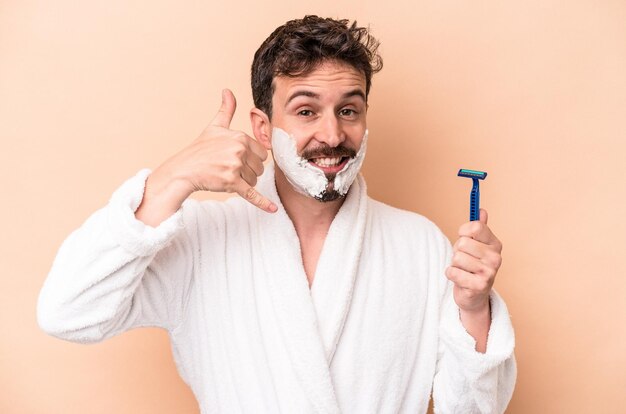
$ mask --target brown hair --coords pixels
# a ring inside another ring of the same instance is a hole
[[[366,80],[366,98],[369,93],[372,75],[382,69],[382,59],[377,52],[379,42],[369,34],[369,28],[357,27],[356,21],[349,26],[349,21],[308,15],[301,19],[291,20],[276,29],[263,43],[255,53],[251,71],[251,81],[254,104],[271,118],[272,114],[272,98],[274,91],[274,77],[279,76],[295,77],[308,74],[325,61],[339,61],[347,64],[362,72]]]

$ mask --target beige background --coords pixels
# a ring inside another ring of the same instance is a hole
[[[154,167],[197,136],[219,107],[220,89],[230,86],[240,102],[233,126],[250,133],[247,113],[252,104],[248,78],[252,55],[263,39],[281,22],[309,13],[357,19],[381,39],[385,68],[374,80],[369,113],[370,147],[364,171],[372,195],[392,205],[419,212],[433,219],[454,242],[457,227],[467,219],[470,180],[455,177],[459,167],[488,170],[489,176],[482,186],[482,205],[490,211],[490,225],[504,243],[504,261],[495,286],[506,299],[516,328],[519,373],[516,391],[507,413],[619,413],[626,404],[626,342],[624,310],[626,268],[624,257],[626,178],[622,163],[626,152],[626,4],[623,0],[437,1],[339,1],[295,2],[238,2],[112,1],[102,2],[0,0],[0,214],[4,221],[0,251],[0,413],[197,413],[197,406],[189,390],[176,374],[165,331],[139,329],[94,346],[71,344],[46,336],[36,326],[35,309],[38,292],[62,240],[105,202],[119,184],[142,167]]]

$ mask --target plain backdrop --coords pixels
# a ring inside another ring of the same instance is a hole
[[[96,345],[71,344],[45,335],[36,325],[36,298],[62,240],[94,211],[105,204],[116,187],[144,166],[153,168],[194,139],[218,111],[221,88],[230,87],[240,102],[232,126],[251,134],[248,116],[252,104],[248,73],[254,51],[278,24],[308,14],[355,19],[381,40],[385,69],[374,77],[368,119],[370,138],[364,173],[372,196],[389,204],[423,214],[436,222],[454,243],[458,227],[468,219],[470,180],[455,177],[459,167],[488,171],[489,176],[482,184],[482,205],[490,212],[490,226],[504,244],[504,262],[494,286],[507,301],[516,331],[518,382],[508,413],[623,413],[626,400],[625,260],[624,255],[626,184],[626,4],[623,0],[431,1],[202,1],[108,1],[104,2],[0,0],[0,216],[3,220],[0,247],[0,413],[198,413],[193,395],[176,373],[166,332],[155,329],[138,329]]]

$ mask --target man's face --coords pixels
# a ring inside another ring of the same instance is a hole
[[[272,126],[284,130],[294,138],[297,154],[306,160],[312,166],[324,172],[330,183],[357,153],[361,146],[366,130],[366,116],[367,106],[365,98],[366,83],[365,77],[360,71],[346,64],[335,62],[326,62],[304,77],[288,77],[282,76],[274,78],[273,113],[271,121]]]

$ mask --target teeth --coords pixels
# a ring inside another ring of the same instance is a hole
[[[342,157],[338,157],[334,158],[318,158],[313,160],[314,163],[319,166],[324,167],[330,167],[338,165],[341,161]]]

